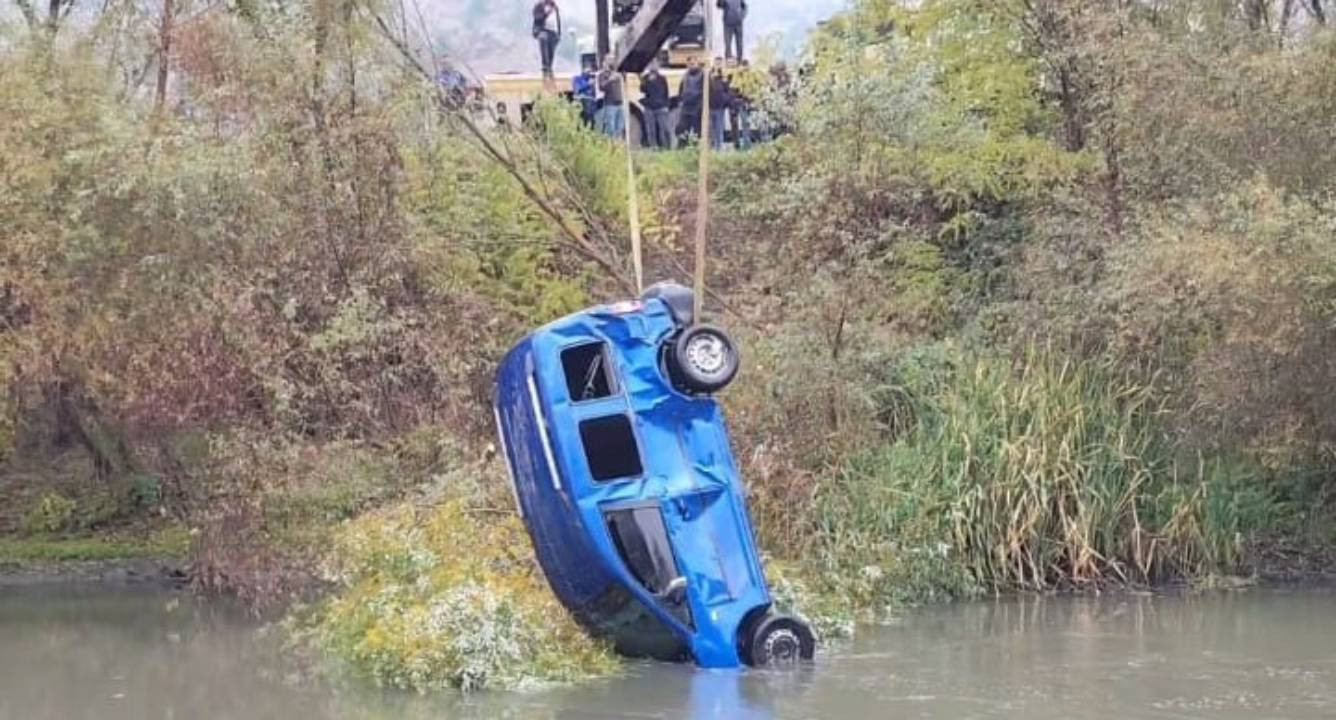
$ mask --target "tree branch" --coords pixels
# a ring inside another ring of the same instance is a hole
[[[388,23],[377,13],[368,9],[382,37],[389,41],[409,66],[413,70],[432,86],[439,106],[443,112],[459,123],[478,144],[486,156],[504,170],[518,185],[526,197],[555,224],[557,228],[569,241],[566,245],[607,272],[622,290],[634,294],[635,288],[622,269],[600,252],[584,235],[574,228],[563,214],[543,197],[511,158],[497,147],[467,112],[450,101],[432,73],[421,61],[403,39],[398,38]]]
[[[1321,0],[1310,0],[1305,6],[1318,23],[1325,25],[1327,21],[1326,13]]]
[[[30,0],[14,0],[30,29],[35,30],[38,25],[38,19]]]

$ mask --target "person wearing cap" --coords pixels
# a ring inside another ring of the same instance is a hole
[[[660,73],[656,64],[651,64],[645,73],[641,75],[640,86],[642,94],[641,106],[644,112],[645,132],[648,145],[652,148],[671,149],[670,106],[669,88],[666,78]]]
[[[605,60],[604,66],[598,77],[598,86],[603,95],[603,106],[601,111],[599,127],[602,132],[612,138],[620,138],[625,131],[623,106],[625,99],[623,76],[613,68],[611,58]]]

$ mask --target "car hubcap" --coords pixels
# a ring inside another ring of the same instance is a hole
[[[719,337],[711,335],[701,335],[691,340],[688,344],[686,353],[689,361],[696,370],[706,375],[713,376],[721,374],[727,368],[728,354],[727,347]]]
[[[792,630],[785,628],[771,633],[765,640],[766,655],[770,658],[772,663],[789,663],[798,659],[801,651],[801,643],[796,634]]]

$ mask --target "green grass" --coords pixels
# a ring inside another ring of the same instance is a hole
[[[0,538],[0,564],[26,565],[78,561],[107,561],[152,558],[179,558],[185,556],[189,543],[189,535],[183,528],[173,527],[157,531],[145,538],[91,537],[52,537]]]
[[[886,415],[901,417],[899,435],[845,463],[819,491],[814,512],[815,551],[810,560],[834,591],[864,608],[1012,590],[1095,587],[1111,583],[1151,584],[1241,571],[1244,540],[1274,522],[1277,507],[1260,472],[1242,460],[1184,454],[1161,427],[1162,412],[1151,390],[1098,363],[1072,363],[1054,352],[1034,350],[1016,360],[972,355],[948,348],[906,359],[882,394]]]

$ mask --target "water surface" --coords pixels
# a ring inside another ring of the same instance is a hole
[[[292,677],[257,624],[226,603],[204,602],[180,593],[139,588],[49,586],[0,589],[0,719],[91,718],[114,720],[282,718],[737,718],[741,720],[776,718],[1023,718],[1031,720],[1082,718],[1336,718],[1336,592],[1321,587],[1153,597],[1120,595],[1097,598],[1026,598],[930,608],[908,612],[893,626],[862,628],[856,641],[822,654],[814,667],[797,673],[707,672],[683,666],[637,663],[626,677],[585,686],[525,694],[426,697],[361,689],[319,687]]]

